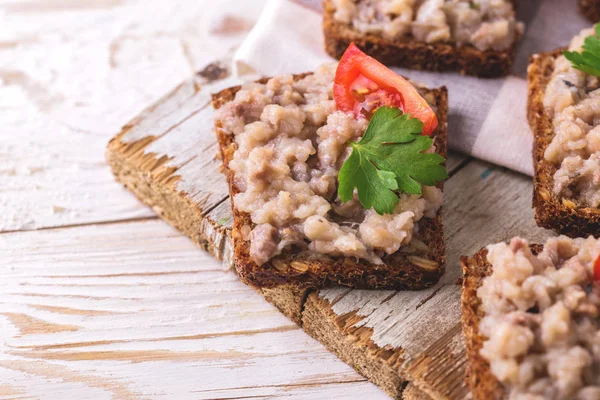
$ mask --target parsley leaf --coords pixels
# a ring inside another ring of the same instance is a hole
[[[446,170],[441,164],[445,161],[441,155],[434,153],[422,153],[431,148],[433,142],[430,137],[421,135],[423,125],[421,121],[403,113],[398,108],[380,107],[374,114],[364,135],[359,142],[351,142],[352,152],[341,168],[338,176],[339,182],[338,194],[343,202],[353,199],[353,190],[357,188],[360,204],[367,209],[373,207],[378,214],[392,213],[399,200],[397,191],[413,194],[422,194],[422,185],[432,186],[448,177]]]
[[[592,35],[586,38],[581,53],[566,51],[562,54],[572,63],[574,68],[578,69],[590,75],[600,77],[600,24],[595,24],[595,35]]]
[[[341,169],[339,175],[339,184],[338,193],[343,202],[353,199],[353,189],[357,186],[359,200],[362,206],[367,209],[372,207],[383,212],[391,213],[399,200],[397,195],[392,191],[398,189],[398,185],[395,179],[395,174],[391,172],[379,170],[375,167],[366,154],[359,150],[353,149],[350,157],[346,160]]]

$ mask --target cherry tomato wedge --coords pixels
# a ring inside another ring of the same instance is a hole
[[[594,281],[600,283],[600,255],[595,261],[594,266],[593,277]]]
[[[354,113],[357,117],[361,116],[369,118],[377,108],[384,105],[398,108],[423,122],[423,135],[430,135],[436,128],[438,124],[436,115],[425,100],[409,82],[373,58],[362,52],[355,44],[351,43],[340,60],[335,77],[333,91],[337,109],[347,113]]]

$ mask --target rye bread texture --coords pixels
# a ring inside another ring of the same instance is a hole
[[[481,308],[481,302],[477,295],[477,289],[481,286],[483,279],[491,274],[491,265],[486,261],[487,249],[482,249],[471,257],[461,257],[461,264],[463,273],[462,307],[462,324],[466,345],[468,362],[466,372],[466,379],[475,400],[484,399],[494,400],[502,398],[505,393],[501,383],[491,373],[489,364],[479,353],[482,347],[484,339],[479,332],[479,323],[484,314]]]
[[[579,207],[574,201],[557,196],[553,191],[553,177],[557,168],[544,158],[544,152],[554,137],[553,123],[543,104],[543,100],[545,91],[554,69],[555,60],[562,54],[562,49],[555,52],[532,55],[528,69],[528,118],[531,129],[534,135],[534,146],[533,150],[534,172],[533,205],[536,221],[538,225],[572,237],[581,237],[600,234],[600,209],[587,207]]]
[[[383,258],[384,265],[378,265],[348,257],[340,258],[327,258],[307,252],[286,252],[276,257],[278,268],[271,260],[260,266],[250,259],[250,242],[243,239],[240,232],[244,225],[254,227],[249,214],[236,210],[232,200],[232,208],[234,216],[232,235],[234,246],[234,261],[237,272],[244,283],[257,287],[266,288],[288,285],[305,288],[317,288],[334,285],[343,285],[355,288],[374,289],[421,289],[429,287],[436,283],[444,272],[446,256],[441,213],[441,208],[434,219],[423,218],[419,222],[420,229],[419,238],[428,245],[428,250],[422,253],[408,254],[399,251]],[[436,107],[439,124],[433,135],[436,151],[443,156],[447,157],[447,122],[448,96],[446,87],[435,89],[422,89],[420,93]],[[228,168],[237,147],[234,137],[223,130],[220,121],[215,120],[215,128],[223,164],[223,171],[227,176],[232,199],[240,191],[233,181],[233,172]],[[234,98],[240,86],[227,89],[213,95],[213,107],[217,109]],[[297,81],[307,74],[293,76]],[[430,260],[435,263],[424,263],[424,259]],[[443,188],[443,183],[437,187]]]
[[[323,26],[325,41],[325,49],[333,58],[340,59],[350,43],[354,42],[361,50],[385,64],[400,67],[438,72],[445,71],[457,71],[462,74],[484,77],[496,77],[508,75],[514,61],[518,39],[509,49],[501,51],[489,50],[482,51],[471,45],[465,45],[459,46],[451,42],[428,43],[416,41],[411,37],[393,40],[386,39],[382,36],[356,31],[350,25],[334,20],[335,9],[332,0],[323,0]]]
[[[600,0],[579,0],[579,7],[581,11],[590,21],[595,22],[600,22]]]
[[[484,315],[480,300],[477,296],[477,289],[482,285],[483,279],[490,275],[492,271],[492,266],[487,260],[487,249],[483,248],[471,257],[461,257],[461,263],[463,275],[461,303],[462,309],[462,324],[466,345],[467,358],[466,381],[475,400],[499,400],[505,398],[506,394],[505,389],[492,373],[490,369],[490,364],[479,354],[485,339],[479,332],[479,323]],[[542,250],[542,245],[531,245],[532,251],[536,254]]]

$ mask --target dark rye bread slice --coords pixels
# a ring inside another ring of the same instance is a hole
[[[399,251],[393,254],[383,257],[384,265],[377,265],[347,257],[343,258],[333,258],[313,257],[307,252],[288,252],[276,257],[278,268],[270,261],[260,266],[250,259],[250,243],[242,238],[240,232],[243,225],[254,226],[249,214],[236,210],[232,203],[234,219],[232,234],[234,245],[234,260],[237,272],[242,281],[255,287],[268,288],[286,284],[306,288],[316,288],[338,284],[355,288],[376,289],[423,289],[436,283],[444,272],[445,256],[445,247],[443,235],[441,211],[433,219],[423,218],[419,223],[419,238],[428,245],[428,251],[421,253],[408,255]],[[433,135],[437,153],[447,157],[447,89],[442,87],[437,89],[420,89],[423,96],[435,106],[439,124]],[[219,120],[215,120],[215,127],[223,164],[223,170],[227,176],[232,198],[240,191],[233,182],[233,173],[228,167],[237,146],[232,135],[225,133]],[[240,86],[224,90],[213,95],[213,107],[217,109],[233,99]],[[307,74],[293,76],[297,81]],[[424,263],[423,258],[435,263]]]
[[[555,52],[532,55],[528,71],[528,120],[534,136],[534,147],[533,152],[534,170],[533,206],[535,213],[535,218],[538,225],[572,237],[595,235],[600,234],[600,210],[596,208],[580,207],[573,201],[559,197],[553,191],[553,176],[557,169],[554,165],[544,159],[544,153],[554,136],[553,123],[543,104],[544,94],[553,71],[556,58],[561,55],[562,49]]]
[[[325,49],[332,57],[340,59],[349,44],[353,42],[363,51],[386,65],[422,70],[435,71],[457,71],[463,74],[485,77],[496,77],[508,75],[513,64],[518,40],[509,48],[502,51],[488,50],[482,51],[471,45],[458,46],[451,42],[427,43],[417,41],[409,37],[395,40],[390,40],[374,34],[358,32],[349,25],[335,20],[334,16],[335,10],[332,0],[323,0],[323,26],[325,41]],[[516,0],[512,3],[516,6]]]
[[[491,274],[492,266],[487,260],[487,249],[484,248],[471,257],[461,257],[461,264],[463,273],[462,294],[462,324],[466,345],[467,356],[466,381],[475,400],[497,400],[505,398],[506,394],[503,386],[490,371],[490,364],[479,354],[485,338],[480,335],[479,324],[484,315],[480,300],[477,296],[477,289],[482,285],[483,279]],[[536,254],[542,250],[542,245],[531,245],[532,251]]]
[[[600,0],[579,0],[579,6],[581,11],[587,18],[593,22],[600,22]]]

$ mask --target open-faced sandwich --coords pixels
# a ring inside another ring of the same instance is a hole
[[[573,39],[568,52],[557,51],[533,56],[528,72],[529,88],[529,99],[528,112],[530,124],[535,136],[534,153],[534,186],[533,205],[538,225],[572,236],[600,235],[600,144],[600,24],[594,29],[587,29]]]
[[[309,287],[339,284],[362,288],[414,289],[427,287],[438,281],[444,270],[445,253],[441,218],[442,182],[447,176],[443,163],[446,152],[447,128],[447,92],[445,88],[431,90],[414,86],[351,44],[339,64],[323,65],[310,74],[279,76],[228,89],[213,96],[216,129],[225,171],[228,177],[234,215],[233,239],[236,269],[243,281],[258,287],[269,287],[285,284]]]
[[[513,238],[509,244],[501,243],[489,246],[470,258],[463,257],[461,261],[464,273],[462,302],[463,326],[467,346],[468,364],[467,380],[475,400],[509,399],[546,400],[599,400],[600,395],[600,240],[591,237],[574,239],[561,236],[548,239],[544,246],[531,246],[521,238]]]
[[[509,73],[514,60],[516,44],[524,29],[523,24],[516,20],[515,10],[516,0],[324,0],[324,24],[325,46],[328,53],[339,59],[350,42],[354,42],[363,50],[387,65],[434,71],[454,70],[467,74],[485,77],[503,76]]]
[[[600,22],[600,0],[579,0],[579,6],[583,14],[589,19],[593,22]]]

